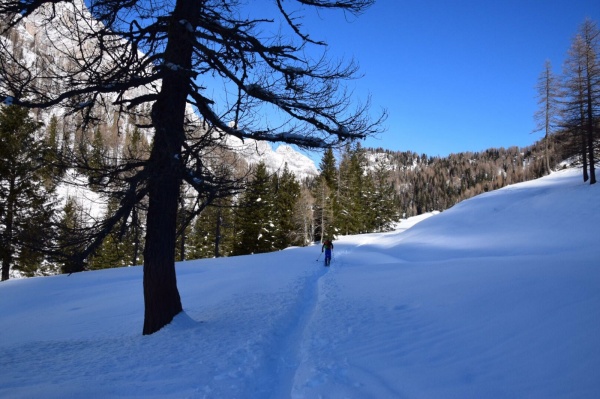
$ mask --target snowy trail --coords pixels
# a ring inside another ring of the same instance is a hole
[[[320,299],[320,292],[319,288],[321,279],[328,273],[329,268],[321,267],[305,279],[304,286],[297,300],[296,306],[291,310],[290,315],[289,325],[282,328],[280,338],[271,348],[276,357],[266,364],[264,371],[270,378],[276,369],[276,377],[269,394],[266,398],[278,399],[289,397],[293,385],[296,372],[301,362],[301,350],[306,334],[306,330],[312,319]]]
[[[348,239],[336,242],[332,263],[330,267],[324,267],[322,256],[317,261],[315,271],[302,279],[302,288],[298,292],[296,303],[289,311],[289,318],[278,330],[278,336],[270,346],[269,350],[272,355],[266,363],[264,369],[265,376],[257,376],[264,381],[270,388],[270,392],[264,397],[275,399],[293,397],[304,397],[302,387],[306,385],[316,385],[320,383],[318,376],[310,377],[307,382],[305,373],[306,365],[310,368],[312,354],[316,347],[335,339],[334,335],[324,336],[319,335],[319,315],[334,302],[337,295],[337,269],[360,260],[364,258],[365,252],[360,248],[378,239],[379,235],[375,234],[367,240],[362,239],[356,242]],[[273,369],[277,375],[273,379]],[[270,385],[265,382],[270,379]]]

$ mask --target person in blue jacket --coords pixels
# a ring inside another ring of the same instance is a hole
[[[330,239],[326,239],[323,244],[322,247],[322,253],[324,250],[325,254],[325,266],[329,266],[330,265],[333,247],[334,247],[332,242]]]

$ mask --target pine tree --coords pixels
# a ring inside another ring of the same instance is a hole
[[[79,252],[85,244],[81,239],[81,232],[85,226],[85,222],[81,206],[73,197],[69,196],[66,199],[61,218],[58,224],[57,245],[58,250],[56,256],[57,260],[61,263],[61,269],[63,273],[70,273],[79,267],[73,263],[77,262],[74,255]]]
[[[302,241],[298,239],[298,227],[295,222],[294,215],[294,211],[300,195],[300,185],[296,180],[294,174],[290,172],[286,162],[284,169],[280,175],[276,174],[273,176],[271,184],[274,195],[273,219],[275,224],[274,245],[275,249],[283,249],[288,247],[293,244],[301,243]]]
[[[53,193],[54,187],[47,182],[48,170],[44,161],[47,156],[47,149],[43,140],[39,140],[36,133],[41,126],[30,118],[27,109],[16,106],[0,107],[0,180],[0,245],[0,252],[2,264],[2,280],[8,280],[10,268],[23,269],[29,274],[40,265],[42,258],[40,251],[45,245],[46,240],[50,240],[50,222],[54,214]]]
[[[338,185],[338,193],[339,201],[337,201],[336,216],[337,225],[341,234],[348,235],[356,232],[356,223],[354,206],[356,193],[352,184],[352,167],[351,162],[352,152],[350,146],[346,146],[341,153],[340,158]]]
[[[354,147],[347,146],[340,162],[339,204],[337,209],[336,218],[340,219],[341,232],[344,234],[356,234],[369,231],[370,217],[369,195],[373,192],[372,181],[366,175],[366,163],[365,152],[359,144]]]
[[[315,199],[315,226],[316,230],[315,237],[322,241],[326,238],[334,238],[337,233],[337,229],[334,218],[336,203],[338,183],[335,157],[331,148],[325,151],[319,166],[320,170],[320,174],[315,183],[313,190],[313,195]]]
[[[121,225],[113,229],[94,254],[90,257],[87,268],[90,270],[104,269],[139,264],[135,254],[136,248],[136,231],[133,225],[134,220],[132,216],[132,219],[128,225]],[[118,205],[114,200],[110,200],[106,212],[106,217],[110,216]]]
[[[371,231],[388,231],[392,229],[393,223],[399,220],[396,191],[393,184],[390,180],[390,165],[386,162],[382,161],[377,163],[375,168],[370,174],[371,181],[373,182],[373,192],[370,201],[372,212]]]
[[[44,162],[46,163],[48,173],[46,177],[47,181],[47,184],[53,184],[62,178],[66,169],[61,161],[61,152],[59,140],[58,119],[55,115],[52,115],[46,130],[45,142],[46,148],[46,154]]]
[[[193,204],[189,204],[185,188],[187,187],[183,186],[180,194],[179,205],[177,213],[177,230],[175,250],[175,256],[178,261],[184,261],[186,258],[187,238],[191,233],[192,228],[191,224],[193,219]]]
[[[131,133],[127,135],[127,141],[125,153],[125,157],[135,160],[140,160],[147,159],[149,152],[149,145],[146,139],[142,134],[141,130],[136,126]]]
[[[233,248],[235,239],[234,230],[234,216],[232,198],[220,198],[204,209],[198,216],[194,222],[190,236],[188,240],[190,252],[189,258],[193,259],[204,258],[214,258],[231,255]]]
[[[274,250],[274,235],[275,227],[273,223],[273,198],[270,185],[270,179],[265,164],[262,162],[256,166],[254,173],[253,180],[241,196],[236,214],[236,239],[233,250],[233,255],[238,255],[269,252]]]
[[[101,187],[102,169],[104,171],[107,160],[107,153],[108,151],[104,139],[103,134],[98,127],[94,131],[91,147],[86,154],[88,155],[87,164],[88,170],[85,171],[89,178],[91,188],[95,190]]]

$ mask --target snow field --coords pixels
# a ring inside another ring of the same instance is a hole
[[[336,241],[331,267],[323,268],[319,245],[267,254],[177,263],[178,284],[185,311],[168,326],[152,336],[142,336],[143,308],[141,267],[134,267],[4,282],[0,286],[0,398],[307,398],[595,398],[600,387],[600,267],[598,187],[583,184],[576,169],[472,198],[444,212],[402,222],[395,232],[344,237]]]

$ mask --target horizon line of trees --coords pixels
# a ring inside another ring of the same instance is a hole
[[[541,142],[523,149],[515,147],[454,154],[444,157],[382,149],[362,148],[360,144],[348,145],[335,154],[331,148],[325,151],[319,166],[320,175],[299,180],[286,167],[275,173],[269,172],[263,162],[250,166],[240,163],[234,174],[244,181],[244,189],[218,199],[199,210],[194,196],[181,189],[175,259],[182,260],[269,252],[293,246],[304,246],[326,238],[334,239],[342,235],[389,231],[401,219],[436,210],[442,211],[467,198],[511,184],[536,178],[545,174],[546,154],[550,153],[549,161],[554,168],[567,153],[552,145],[549,153]],[[0,141],[15,144],[0,153],[0,184],[5,187],[34,184],[36,189],[0,197],[0,225],[2,229],[2,251],[3,273],[13,269],[26,276],[72,272],[72,258],[85,248],[79,235],[98,218],[110,218],[118,204],[115,200],[107,200],[104,209],[92,211],[98,205],[71,194],[58,199],[59,182],[67,174],[80,177],[72,180],[89,187],[87,196],[103,199],[107,189],[99,172],[104,164],[114,162],[114,157],[146,157],[151,144],[135,129],[119,140],[107,140],[107,131],[98,127],[89,134],[69,132],[72,128],[53,117],[45,128],[31,119],[26,109],[16,106],[1,106],[0,111]],[[84,259],[86,270],[143,264],[145,204],[141,203],[129,214],[127,226],[115,226],[100,245]],[[69,168],[65,161],[73,156],[86,158],[89,168]],[[20,172],[13,171],[15,165],[20,165]],[[19,212],[13,211],[17,202],[20,207]]]

